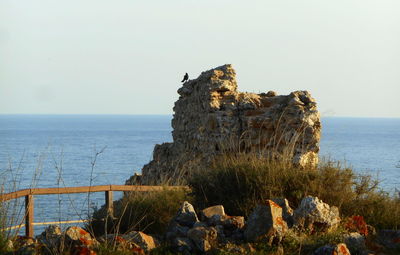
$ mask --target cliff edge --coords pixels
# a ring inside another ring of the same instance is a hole
[[[219,154],[228,152],[232,153],[254,151],[265,156],[274,154],[275,156],[285,154],[296,164],[305,165],[315,165],[318,161],[318,156],[321,124],[315,101],[307,91],[296,91],[286,95],[277,95],[273,91],[257,94],[237,91],[237,85],[234,68],[228,64],[203,72],[197,79],[186,81],[178,91],[180,98],[175,102],[172,128],[173,142],[154,146],[153,160],[143,167],[141,180],[142,184],[154,184],[168,180],[173,182],[179,178],[188,174],[192,166],[197,166],[207,164]],[[126,183],[134,183],[137,177],[131,177]]]

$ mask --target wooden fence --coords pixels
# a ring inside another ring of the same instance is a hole
[[[34,225],[58,224],[67,223],[85,222],[85,220],[66,221],[54,222],[48,222],[34,223],[34,196],[37,195],[63,194],[80,193],[105,192],[105,204],[109,215],[113,215],[113,191],[143,192],[160,191],[165,189],[169,190],[187,188],[183,186],[155,186],[133,185],[99,185],[97,186],[64,187],[62,188],[39,188],[25,189],[5,194],[0,195],[0,202],[16,199],[21,197],[25,197],[25,224],[10,227],[7,229],[13,229],[25,226],[26,236],[30,237],[34,237]]]

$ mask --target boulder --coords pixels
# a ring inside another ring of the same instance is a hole
[[[245,226],[244,236],[247,241],[252,242],[257,241],[261,239],[266,239],[271,244],[274,240],[280,242],[288,228],[286,223],[282,217],[282,208],[271,200],[267,200],[265,204],[261,205],[258,205],[250,215],[248,219],[246,227]]]
[[[83,229],[79,227],[75,226],[71,226],[66,229],[64,233],[65,239],[65,245],[68,247],[92,247],[98,245],[98,241],[95,239],[91,237],[90,233]]]
[[[38,240],[29,237],[23,236],[16,236],[18,237],[14,240],[13,247],[13,248],[17,250],[11,254],[24,255],[39,255],[40,253],[40,244],[36,241]]]
[[[139,231],[133,231],[128,233],[121,236],[123,238],[129,242],[135,243],[137,245],[146,252],[148,252],[160,245],[159,244],[158,240],[152,236]]]
[[[178,252],[180,253],[187,254],[192,254],[193,250],[194,252],[195,247],[194,243],[188,238],[184,237],[176,237],[171,243],[172,248]]]
[[[336,228],[340,222],[339,211],[337,207],[333,206],[331,207],[327,204],[323,202],[316,197],[308,196],[302,200],[299,206],[294,213],[294,227],[301,229],[307,229],[313,232],[323,231],[328,231],[332,230]]]
[[[357,232],[353,232],[344,235],[344,241],[345,243],[351,250],[364,251],[367,249],[366,244],[366,237]]]
[[[177,221],[172,220],[169,224],[165,235],[167,240],[172,240],[176,238],[177,237],[186,237],[187,235],[187,233],[190,228],[186,226],[183,226],[176,222]],[[198,222],[194,224],[196,225],[197,223],[201,223],[199,222]]]
[[[188,238],[192,240],[195,245],[196,248],[201,252],[206,252],[216,245],[217,241],[217,230],[213,227],[195,227],[191,229],[190,229],[187,234]]]
[[[202,218],[205,220],[209,219],[215,215],[225,216],[225,214],[224,207],[221,205],[215,205],[202,210],[201,213]]]
[[[208,219],[207,223],[211,226],[222,225],[225,229],[230,230],[240,229],[244,227],[245,221],[243,216],[238,216],[218,215],[213,215],[212,217]]]
[[[183,226],[192,227],[195,223],[199,221],[196,213],[193,206],[188,202],[186,201],[184,201],[182,205],[178,211],[177,214],[173,220]]]
[[[62,232],[60,227],[56,225],[49,225],[40,235],[36,236],[36,238],[40,243],[44,245],[46,250],[56,253],[59,249],[62,239]]]
[[[282,214],[283,218],[287,224],[289,228],[293,226],[294,222],[293,215],[294,210],[290,207],[289,202],[287,199],[283,198],[273,198],[275,199],[271,199],[282,208]]]
[[[319,248],[312,254],[314,255],[351,255],[350,252],[347,247],[346,244],[342,243],[340,243],[336,245],[326,245]]]

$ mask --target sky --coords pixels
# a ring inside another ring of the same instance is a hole
[[[28,1],[0,0],[0,114],[171,114],[174,103],[178,98],[177,90],[185,72],[189,73],[190,78],[195,78],[203,71],[228,63],[236,69],[239,90],[258,93],[273,90],[280,94],[286,94],[296,90],[308,90],[316,100],[322,116],[375,117],[400,117],[400,0],[337,0],[333,1],[315,0],[236,1],[232,0],[66,0],[32,0]]]

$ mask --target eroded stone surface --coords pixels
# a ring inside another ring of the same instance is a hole
[[[178,211],[176,217],[175,215],[174,221],[184,226],[191,227],[197,222],[199,221],[196,213],[193,206],[189,203],[190,202],[185,201],[184,202]]]
[[[199,251],[204,252],[205,252],[209,251],[212,247],[216,245],[217,239],[217,230],[213,227],[195,227],[189,230],[187,235],[190,240],[192,240],[195,245]]]
[[[262,152],[266,155],[272,151],[277,154],[288,154],[297,165],[317,164],[318,156],[321,124],[315,101],[307,91],[296,91],[286,95],[278,95],[273,91],[257,94],[237,91],[236,73],[231,65],[224,65],[204,72],[196,79],[185,82],[178,92],[180,96],[174,107],[174,116],[172,121],[173,133],[173,142],[156,145],[153,152],[153,160],[143,167],[141,182],[145,184],[156,183],[166,180],[174,180],[186,175],[193,165],[209,164],[216,155],[228,151],[237,151],[248,152],[254,150]],[[133,183],[139,179],[133,176],[126,184]]]
[[[160,243],[152,236],[139,231],[133,231],[128,233],[121,236],[124,239],[130,242],[133,242],[146,252],[148,252],[153,249],[157,247]]]
[[[201,211],[201,214],[204,219],[210,219],[212,216],[217,215],[225,216],[225,211],[223,206],[221,205],[216,205],[214,206],[213,206],[206,208]]]
[[[65,236],[65,242],[67,246],[79,246],[90,247],[98,245],[98,241],[95,239],[91,237],[90,233],[83,229],[79,227],[75,226],[71,226],[66,229],[64,234]]]
[[[252,242],[260,240],[265,239],[270,243],[275,240],[280,241],[284,235],[288,228],[286,223],[282,217],[282,208],[271,200],[267,200],[266,204],[258,205],[250,215],[247,221],[246,228],[244,232],[244,236],[247,241]]]
[[[293,217],[294,210],[290,207],[288,200],[284,198],[273,198],[272,200],[282,208],[282,215],[289,228],[290,226],[291,228],[294,222]]]
[[[301,202],[299,206],[294,213],[294,225],[298,228],[303,228],[308,229],[314,232],[319,231],[328,231],[332,230],[336,228],[340,222],[339,211],[337,207],[333,206],[332,207],[322,201],[318,197],[306,196]]]

